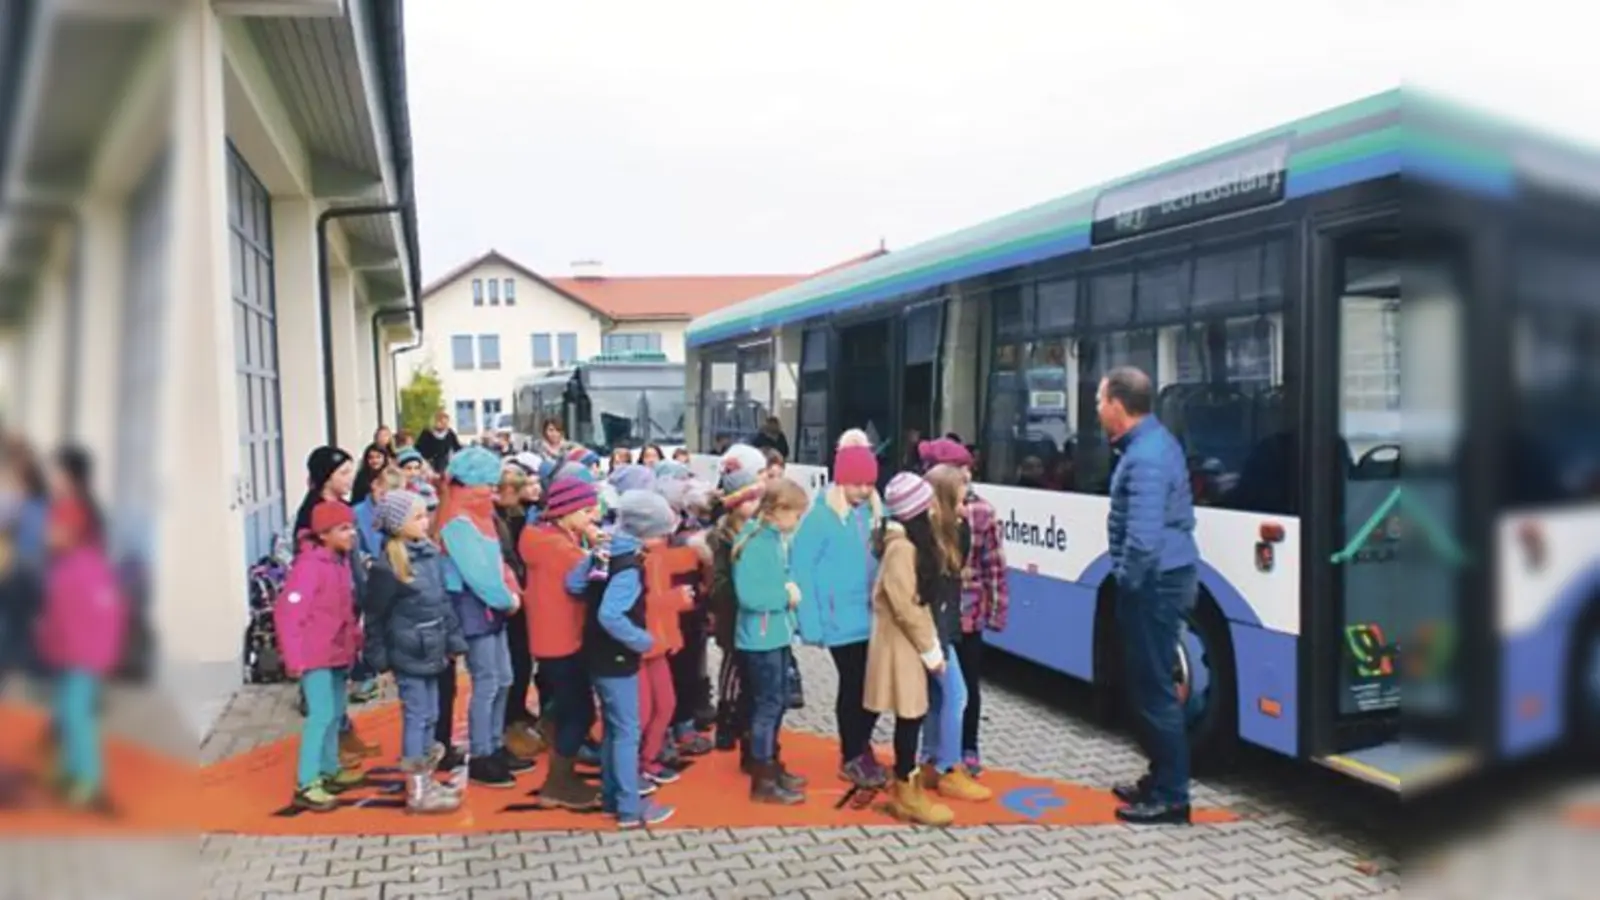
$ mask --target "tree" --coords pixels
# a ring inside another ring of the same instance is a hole
[[[400,391],[400,428],[414,435],[419,435],[431,427],[435,416],[442,408],[442,383],[436,371],[429,367],[414,372],[410,383]]]

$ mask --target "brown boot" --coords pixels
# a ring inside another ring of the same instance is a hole
[[[551,752],[549,758],[549,766],[545,781],[538,794],[537,803],[541,808],[556,808],[577,811],[591,811],[601,807],[601,797],[599,789],[592,787],[576,775],[574,759]]]
[[[750,798],[752,802],[780,805],[797,805],[805,801],[805,795],[784,785],[780,779],[781,768],[775,763],[753,763]]]
[[[507,725],[504,735],[504,745],[514,755],[526,760],[535,760],[545,751],[545,745],[532,727],[525,723],[518,722]]]
[[[339,753],[360,759],[376,758],[382,750],[378,745],[364,742],[353,726],[350,730],[342,733],[339,739]]]

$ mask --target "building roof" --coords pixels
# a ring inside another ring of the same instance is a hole
[[[616,321],[667,319],[689,320],[742,301],[800,283],[812,275],[639,275],[546,278],[494,249],[461,264],[428,284],[422,295],[424,299],[486,264],[495,263],[509,268],[601,316]],[[886,254],[883,246],[873,251],[823,270],[828,273]]]
[[[690,319],[743,300],[798,283],[806,277],[802,275],[733,275],[711,276],[679,275],[651,276],[630,276],[565,277],[548,280],[566,293],[583,298],[594,306],[608,310],[611,317],[618,320],[659,319]]]

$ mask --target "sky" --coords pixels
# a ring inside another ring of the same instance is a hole
[[[408,71],[424,270],[428,281],[493,247],[546,276],[567,276],[576,260],[598,260],[606,274],[807,273],[886,244],[891,251],[1399,85],[1416,84],[1600,147],[1600,106],[1591,99],[1600,63],[1571,6],[1547,0],[1210,0],[1195,2],[1053,0],[414,0],[406,4]]]

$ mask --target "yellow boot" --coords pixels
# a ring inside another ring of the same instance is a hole
[[[921,779],[915,775],[904,781],[895,781],[890,785],[888,810],[896,818],[913,823],[941,827],[950,825],[954,819],[953,811],[947,806],[933,801],[925,792]]]
[[[920,780],[925,789],[934,790],[941,796],[951,799],[969,802],[983,802],[992,799],[992,790],[980,784],[970,776],[962,766],[958,765],[949,772],[941,774],[932,764],[925,764],[921,767]]]

